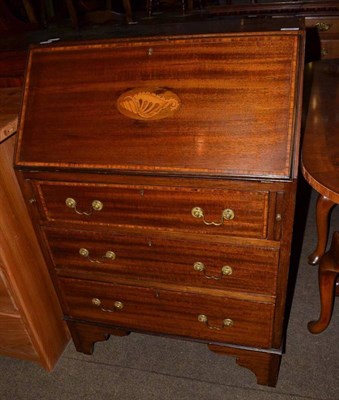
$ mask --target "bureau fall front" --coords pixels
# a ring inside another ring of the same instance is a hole
[[[105,340],[112,334],[123,336],[132,331],[195,340],[206,344],[214,351],[236,357],[239,364],[253,370],[260,384],[275,386],[277,380],[285,330],[285,309],[298,163],[304,32],[297,20],[272,19],[255,22],[249,20],[213,21],[127,28],[110,39],[33,47],[29,55],[15,164],[23,193],[33,221],[69,328],[77,350],[91,354],[95,342]]]

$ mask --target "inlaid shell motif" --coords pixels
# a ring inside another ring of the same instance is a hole
[[[129,118],[140,120],[156,120],[166,118],[171,116],[180,108],[180,100],[176,94],[166,89],[158,88],[154,89],[140,88],[141,89],[136,88],[123,93],[117,100],[117,107],[120,113]]]

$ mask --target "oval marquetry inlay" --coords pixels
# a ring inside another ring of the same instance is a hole
[[[153,89],[141,88],[136,88],[125,92],[117,99],[117,107],[119,112],[129,118],[148,121],[149,120],[156,120],[166,118],[171,116],[180,108],[180,100],[177,95],[169,90],[160,88]]]

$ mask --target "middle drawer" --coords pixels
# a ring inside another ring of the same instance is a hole
[[[215,241],[211,242],[193,240],[188,238],[184,240],[166,235],[136,235],[121,233],[109,233],[50,228],[45,228],[44,230],[54,264],[60,274],[76,276],[97,276],[98,273],[104,274],[106,280],[122,278],[144,281],[155,281],[183,285],[232,290],[271,295],[275,294],[276,281],[279,257],[279,247],[256,247]]]

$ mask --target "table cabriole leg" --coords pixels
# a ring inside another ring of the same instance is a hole
[[[337,204],[330,200],[325,196],[319,195],[317,200],[316,211],[316,218],[318,239],[316,248],[313,252],[308,258],[309,264],[314,265],[318,264],[321,257],[324,255],[326,247],[328,237],[329,217],[330,210]]]
[[[321,306],[321,312],[318,320],[308,322],[308,328],[311,333],[316,334],[323,332],[328,326],[330,322],[332,314],[334,302],[334,298],[336,291],[336,282],[339,272],[338,254],[339,252],[339,232],[334,232],[333,238],[330,250],[321,258],[319,268],[319,287]]]

